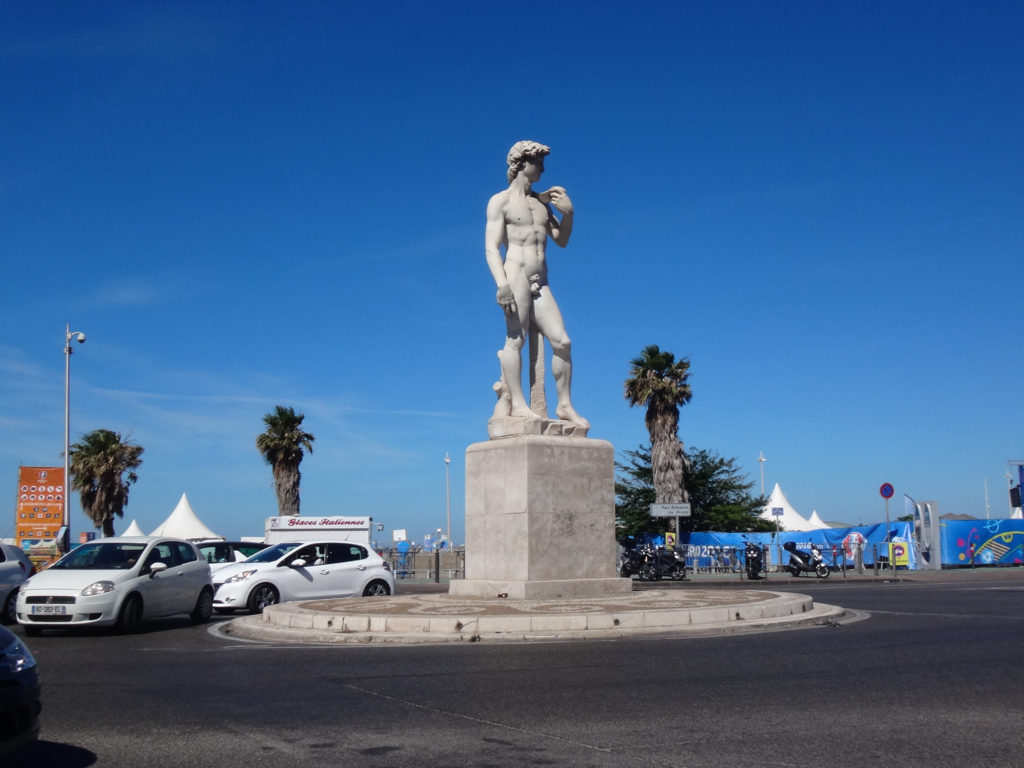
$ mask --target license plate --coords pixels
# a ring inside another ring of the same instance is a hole
[[[31,612],[33,614],[66,614],[66,606],[62,605],[33,605]]]

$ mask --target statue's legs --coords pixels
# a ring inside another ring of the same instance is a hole
[[[576,412],[571,402],[571,382],[572,376],[571,345],[566,337],[565,344],[556,348],[553,342],[552,371],[558,397],[558,404],[556,408],[556,416],[561,419],[589,429],[589,422]]]
[[[555,413],[557,418],[589,429],[589,423],[574,410],[571,400],[572,363],[571,358],[571,341],[566,331],[560,311],[549,286],[545,285],[533,303],[533,316],[535,320],[534,326],[547,338],[552,348],[552,370],[558,401]]]
[[[522,384],[522,355],[523,338],[520,334],[516,336],[508,336],[501,357],[501,366],[511,403],[511,415],[534,419],[540,418],[530,408],[525,399]]]

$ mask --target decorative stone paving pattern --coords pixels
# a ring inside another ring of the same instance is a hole
[[[445,594],[424,594],[375,598],[349,598],[302,602],[304,610],[335,614],[444,616],[479,615],[513,615],[618,613],[636,611],[694,609],[720,605],[722,601],[721,593],[704,590],[647,590],[628,594],[599,599],[590,598],[575,600],[522,600],[462,597]],[[747,605],[769,600],[777,595],[761,590],[729,590],[728,603],[735,605]]]

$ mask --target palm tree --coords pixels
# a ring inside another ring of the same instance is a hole
[[[314,437],[300,428],[305,415],[296,413],[293,408],[277,405],[274,412],[262,417],[267,429],[256,438],[256,446],[273,472],[279,515],[284,516],[298,515],[300,506],[299,490],[301,475],[299,468],[305,450],[312,454]]]
[[[640,356],[630,361],[631,366],[630,377],[625,382],[625,397],[632,406],[644,405],[647,409],[645,419],[651,440],[651,457],[656,503],[682,503],[688,499],[684,484],[685,469],[683,445],[678,436],[679,407],[690,401],[692,393],[688,383],[690,363],[686,358],[676,361],[672,353],[660,350],[656,344],[644,348]]]
[[[123,508],[128,504],[129,486],[138,480],[135,470],[143,463],[140,457],[144,451],[143,447],[123,439],[120,434],[106,429],[98,429],[82,436],[81,441],[70,446],[69,453],[69,466],[72,477],[71,489],[79,491],[83,511],[90,517],[97,528],[102,528],[104,536],[114,536],[114,519],[123,515]]]

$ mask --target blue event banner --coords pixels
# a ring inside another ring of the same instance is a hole
[[[991,519],[987,520],[955,520],[943,521],[940,528],[943,565],[963,566],[1020,565],[1024,562],[1024,519]]]
[[[749,533],[697,532],[680,535],[679,547],[687,547],[687,557],[694,558],[699,568],[702,560],[712,561],[725,553],[743,549],[749,541],[769,549],[769,556],[774,564],[789,561],[782,548],[786,542],[793,541],[798,549],[808,550],[812,543],[820,547],[826,563],[833,567],[854,566],[858,545],[866,566],[873,566],[877,560],[887,559],[886,536],[894,544],[896,564],[906,563],[911,570],[919,567],[913,524],[904,520],[889,524],[888,532],[885,524],[835,529],[823,529],[807,532]],[[945,567],[1009,565],[1024,565],[1024,520],[1000,519],[996,520],[940,520],[941,560]]]

